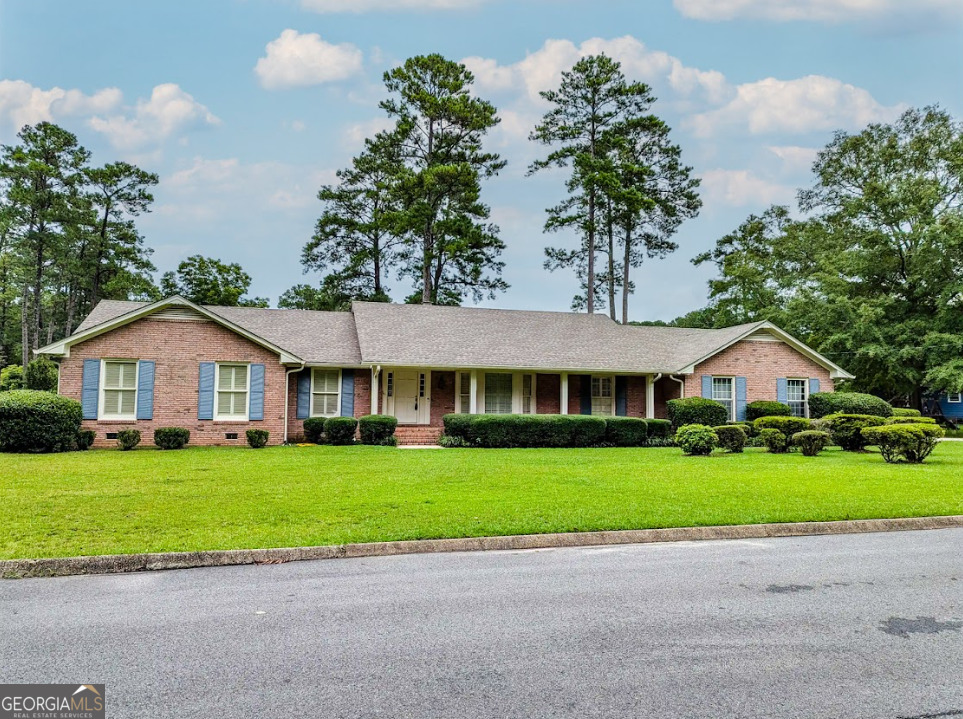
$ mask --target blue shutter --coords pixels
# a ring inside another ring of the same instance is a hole
[[[788,382],[787,378],[777,378],[777,401],[784,404],[788,404]]]
[[[591,394],[591,375],[582,375],[580,381],[580,414],[585,415],[591,415],[592,411]]]
[[[201,362],[199,366],[198,413],[198,420],[213,420],[214,410],[215,362]]]
[[[736,420],[741,422],[746,420],[747,390],[747,381],[746,377],[735,377],[736,404]]]
[[[311,383],[311,369],[304,369],[298,373],[297,380],[297,419],[307,419],[310,415]]]
[[[154,391],[155,375],[155,361],[141,360],[138,364],[138,377],[137,392],[136,415],[136,420],[153,420]]]
[[[810,378],[809,383],[809,395],[820,392],[820,380],[817,378]]]
[[[615,402],[616,416],[627,416],[627,377],[615,377]]]
[[[96,359],[85,359],[83,363],[81,400],[82,404],[83,419],[98,419],[99,392],[100,366],[100,360]]]
[[[265,368],[264,364],[251,364],[249,369],[250,373],[249,417],[252,421],[264,419],[264,388]]]
[[[341,416],[346,417],[354,417],[354,369],[343,369],[341,373]]]
[[[701,395],[703,398],[712,399],[712,375],[703,375],[701,382]]]

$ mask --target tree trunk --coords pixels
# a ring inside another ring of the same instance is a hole
[[[111,205],[109,198],[105,205],[103,218],[101,222],[98,247],[95,254],[95,258],[91,296],[91,308],[97,304],[100,298],[102,274],[101,269],[101,263],[103,259],[108,223],[108,221]]]
[[[22,353],[21,364],[24,368],[29,362],[30,343],[29,324],[30,326],[29,297],[29,290],[28,286],[25,282],[22,287],[21,298],[21,344]]]
[[[614,254],[615,250],[614,243],[614,233],[611,202],[608,202],[607,225],[608,238],[608,273],[607,282],[609,311],[610,317],[613,321],[617,321],[615,302],[615,297]]]
[[[628,324],[628,319],[629,296],[630,280],[630,259],[631,253],[632,231],[631,224],[627,223],[625,229],[624,251],[622,279],[622,324]]]
[[[594,188],[589,191],[588,222],[588,243],[587,250],[588,254],[587,263],[587,314],[594,314],[595,259],[595,201]]]

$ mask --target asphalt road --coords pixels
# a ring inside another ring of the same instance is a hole
[[[395,557],[0,582],[0,682],[106,683],[108,716],[115,717],[644,717],[837,717],[882,718],[963,716],[963,529],[884,534]]]

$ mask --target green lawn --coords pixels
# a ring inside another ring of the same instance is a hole
[[[886,465],[876,453],[850,454],[830,449],[817,458],[748,451],[743,455],[715,454],[708,458],[685,458],[678,449],[511,450],[401,450],[371,447],[281,447],[255,451],[245,448],[200,448],[163,452],[149,448],[126,452],[108,450],[52,455],[0,455],[0,558],[15,558],[162,551],[314,545],[387,540],[660,527],[963,514],[963,443],[945,442],[922,466]]]

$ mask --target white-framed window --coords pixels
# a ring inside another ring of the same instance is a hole
[[[215,415],[215,420],[247,420],[249,407],[248,401],[250,372],[248,364],[217,364]]]
[[[312,372],[311,417],[327,417],[338,416],[340,412],[341,369],[314,368]],[[389,393],[393,390],[391,373],[389,373]]]
[[[522,414],[535,414],[534,395],[534,390],[535,380],[533,374],[523,374],[521,377],[521,405],[520,409]]]
[[[591,414],[597,416],[614,416],[615,404],[615,379],[611,376],[597,376],[593,375],[591,379]]]
[[[511,414],[513,410],[513,375],[509,373],[486,373],[484,381],[485,403],[484,414]]]
[[[458,372],[457,388],[458,396],[458,412],[464,414],[470,413],[471,403],[471,373],[467,371]]]
[[[949,403],[956,404],[963,403],[963,393],[947,393],[947,402]]]
[[[100,417],[106,419],[113,419],[132,420],[136,419],[136,405],[138,362],[134,360],[104,360],[101,364],[102,369],[101,386]]]
[[[733,377],[719,377],[713,376],[712,381],[712,399],[722,404],[726,407],[730,422],[735,420],[735,383]]]
[[[808,416],[808,379],[787,379],[787,399],[792,416],[804,418]]]

